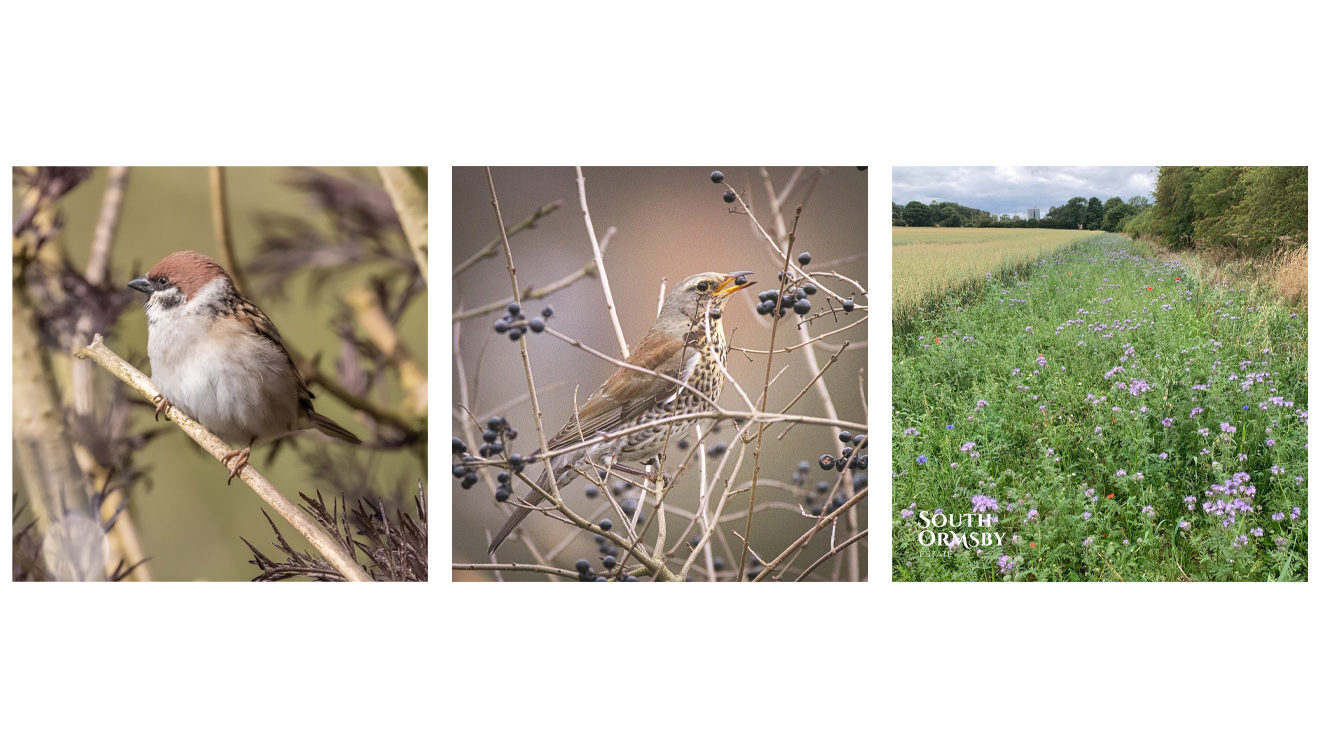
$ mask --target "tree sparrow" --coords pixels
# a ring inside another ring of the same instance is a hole
[[[228,273],[215,261],[199,253],[184,251],[167,255],[144,276],[134,279],[128,286],[147,295],[144,305],[149,327],[148,351],[153,381],[162,396],[157,415],[169,404],[174,404],[222,440],[244,446],[225,455],[222,463],[234,458],[229,483],[247,463],[253,445],[311,427],[355,445],[362,440],[332,420],[314,411],[311,394],[269,317],[236,290]]]

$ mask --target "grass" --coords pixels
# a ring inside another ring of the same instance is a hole
[[[892,231],[893,249],[893,277],[902,281],[895,283],[892,307],[896,324],[919,315],[928,306],[950,296],[970,296],[979,291],[986,273],[1004,273],[1019,269],[1040,257],[1084,237],[1095,235],[1099,232],[1077,232],[1045,229],[937,228],[894,227]]]
[[[1179,261],[1150,258],[1129,240],[1103,234],[1034,262],[1028,271],[994,276],[975,299],[943,303],[910,322],[910,332],[894,338],[893,575],[894,580],[1307,580],[1307,331],[1305,315],[1280,302],[1270,285],[1209,284]],[[967,515],[988,525],[966,528]]]

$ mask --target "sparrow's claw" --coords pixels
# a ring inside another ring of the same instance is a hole
[[[239,450],[234,450],[226,454],[222,459],[222,463],[228,466],[229,459],[234,459],[234,464],[231,468],[229,479],[227,481],[227,485],[231,484],[234,477],[247,465],[251,450],[250,446]]]
[[[155,420],[159,420],[165,409],[173,405],[173,404],[162,395],[157,395],[152,401],[156,403],[155,414]]]

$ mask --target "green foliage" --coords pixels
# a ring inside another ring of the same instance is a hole
[[[1087,230],[1099,230],[1102,222],[1104,209],[1100,200],[1096,197],[1091,197],[1087,203],[1084,215],[1084,228]]]
[[[1051,208],[1046,216],[1046,220],[1054,222],[1056,228],[1064,228],[1073,229],[1077,228],[1085,223],[1088,200],[1083,197],[1073,197],[1065,205]]]
[[[1196,167],[1174,167],[1160,167],[1156,191],[1156,198],[1152,223],[1157,236],[1167,244],[1177,247],[1191,246],[1193,239],[1194,207],[1192,201],[1193,188],[1198,175]]]
[[[902,213],[903,219],[908,226],[919,227],[928,227],[934,225],[930,208],[918,201],[911,201],[904,206]]]
[[[947,216],[938,222],[937,226],[947,228],[956,228],[964,226],[965,220],[962,215],[956,212],[949,212]]]
[[[1218,166],[1214,167],[1160,167],[1149,232],[1162,243],[1177,247],[1220,247],[1255,254],[1307,243],[1307,167],[1263,167]]]
[[[1154,230],[1153,226],[1154,210],[1148,205],[1136,213],[1128,216],[1119,223],[1117,231],[1135,239],[1153,235]]]
[[[903,207],[895,203],[891,203],[892,207],[892,226],[904,226],[908,225],[903,217]]]
[[[1104,231],[1116,232],[1124,221],[1138,210],[1118,197],[1112,197],[1103,204],[1103,217],[1099,228]]]
[[[1247,167],[1241,181],[1243,198],[1232,210],[1232,227],[1249,249],[1283,249],[1283,245],[1300,246],[1308,243],[1308,167]]]

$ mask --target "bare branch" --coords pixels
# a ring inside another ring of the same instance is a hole
[[[629,349],[619,321],[606,271],[604,266],[602,250],[595,233],[586,196],[585,181],[581,167],[575,167],[581,208],[593,251],[594,258],[604,294],[608,313],[615,331],[623,358],[629,358]]]

